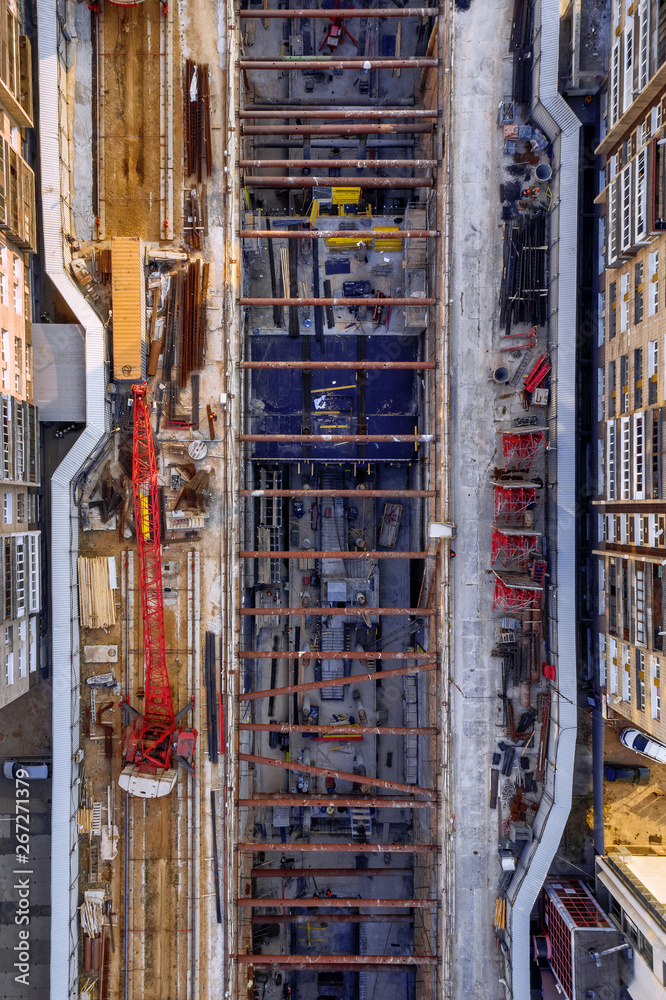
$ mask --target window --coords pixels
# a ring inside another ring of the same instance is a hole
[[[644,667],[645,653],[641,650],[636,650],[636,686],[637,698],[636,703],[639,711],[645,712],[645,694]]]
[[[646,139],[646,123],[643,121],[638,124],[636,130],[636,147],[638,151],[645,145]]]
[[[621,620],[622,635],[625,640],[629,641],[632,622],[631,621],[631,606],[629,580],[629,567],[628,560],[624,559],[620,561],[620,570],[621,584],[620,589],[622,622]],[[623,664],[626,662],[623,654]]]
[[[20,277],[20,260],[18,256],[12,254],[13,258],[12,262],[13,274],[17,281]]]
[[[622,198],[621,211],[621,248],[623,252],[629,251],[632,244],[631,207],[632,177],[632,164],[630,161],[621,173],[621,194]]]
[[[25,477],[25,465],[24,461],[25,457],[24,448],[24,407],[20,403],[14,407],[15,419],[15,478],[23,480]]]
[[[616,422],[612,420],[606,424],[606,453],[607,457],[606,472],[606,498],[609,500],[617,500],[617,490],[616,483],[617,479],[616,470]]]
[[[21,492],[17,494],[17,521],[22,524],[25,520],[25,493]]]
[[[642,149],[638,154],[636,158],[635,177],[635,212],[636,242],[640,242],[645,241],[647,234],[647,203],[646,199],[647,153],[647,149]]]
[[[634,310],[634,322],[637,324],[641,322],[643,317],[643,263],[639,262],[635,266]]]
[[[19,678],[27,678],[27,623],[24,618],[18,625],[18,654]]]
[[[40,555],[39,544],[39,534],[35,533],[28,536],[29,546],[29,609],[32,614],[40,610],[40,590],[39,586],[40,578],[40,570],[39,559]]]
[[[1,333],[1,351],[2,373],[2,389],[9,389],[10,382],[9,379],[9,332],[3,329]]]
[[[634,349],[634,407],[638,408],[642,406],[643,364],[643,352],[641,348]]]
[[[607,432],[607,440],[606,444],[607,464],[606,468],[607,480],[606,498],[609,500],[617,500],[616,479],[616,422],[613,419],[606,424]]]
[[[654,136],[661,127],[661,104],[659,103],[651,108],[651,135]]]
[[[609,127],[612,128],[618,120],[619,116],[620,71],[620,43],[618,40],[613,47],[610,67],[611,73],[610,98],[610,104]]]
[[[618,672],[617,649],[617,642],[614,638],[610,638],[610,694],[618,694]]]
[[[17,393],[22,393],[23,373],[23,348],[21,338],[15,336],[14,351],[14,388]]]
[[[13,496],[11,492],[4,492],[3,497],[3,523],[6,525],[11,525],[13,521]]]
[[[622,513],[616,516],[619,520],[619,540],[621,545],[627,545],[629,540],[628,535],[628,516],[626,513]]]
[[[610,361],[608,368],[608,413],[609,417],[613,417],[615,414],[616,386],[616,361]]]
[[[15,551],[16,555],[15,568],[15,584],[16,618],[24,615],[26,611],[26,562],[25,537],[21,536],[16,538],[16,544]]]
[[[14,681],[14,659],[13,636],[13,625],[5,626],[5,681],[8,686],[13,685]]]
[[[644,569],[638,569],[638,563],[635,573],[636,597],[636,644],[644,647],[646,639],[646,621],[645,590],[645,574]]]
[[[623,643],[622,652],[622,700],[629,703],[631,702],[631,666],[630,662],[631,656],[631,648]]]
[[[618,255],[618,184],[617,180],[613,180],[609,185],[608,202],[608,265],[611,266],[616,262]]]
[[[621,287],[620,292],[621,296],[620,309],[620,332],[622,333],[627,331],[629,324],[629,275],[626,273],[621,276]]]
[[[661,497],[660,443],[661,434],[660,421],[660,412],[656,409],[649,412],[648,419],[651,423],[651,439],[652,443],[651,450],[651,497],[655,499]],[[650,434],[649,426],[646,430],[646,441]]]
[[[633,414],[633,441],[634,453],[633,474],[634,478],[633,487],[633,498],[639,500],[645,499],[645,480],[644,457],[645,450],[644,446],[645,428],[644,412]]]
[[[638,927],[626,912],[622,910],[622,928],[627,937],[646,962],[651,971],[653,969],[653,951],[652,947]]]
[[[607,683],[606,652],[606,637],[601,631],[598,635],[598,648],[599,652],[598,656],[599,676],[599,683],[600,687],[605,688]]]
[[[648,402],[650,405],[657,402],[658,394],[658,341],[650,341],[647,346],[648,364]]]
[[[610,302],[609,323],[609,340],[613,339],[616,335],[617,315],[617,302],[616,298],[617,286],[616,282],[611,282],[609,286],[609,298]]]
[[[622,112],[626,112],[629,108],[633,99],[633,30],[630,23],[629,26],[625,26],[624,45],[624,70]]]
[[[661,720],[660,705],[660,662],[658,657],[652,656],[650,658],[651,667],[650,671],[651,675],[651,717],[657,720]]]
[[[628,369],[628,355],[622,355],[620,359],[620,401],[619,412],[623,414],[628,412],[628,403],[629,399],[628,386],[628,378],[629,374]]]
[[[597,381],[597,394],[598,398],[597,415],[597,420],[600,422],[605,419],[605,369],[603,366],[598,368]]]
[[[638,91],[642,90],[647,84],[649,71],[648,66],[648,6],[646,0],[642,0],[639,10],[638,19]]]
[[[659,283],[658,279],[659,261],[659,250],[649,253],[648,263],[649,279],[650,283],[648,293],[648,313],[650,317],[658,312],[659,297]]]
[[[30,673],[36,672],[37,668],[37,660],[38,644],[37,627],[38,621],[37,617],[34,616],[30,618],[29,627],[29,651],[28,655],[29,661],[29,669]]]

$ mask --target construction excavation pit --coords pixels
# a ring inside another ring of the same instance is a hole
[[[233,909],[230,956],[237,997],[263,988],[285,997],[435,997],[445,961],[446,867],[441,836],[446,796],[446,692],[441,670],[448,628],[440,598],[448,572],[447,471],[445,414],[445,233],[444,18],[432,8],[264,10],[249,4],[236,19],[243,46],[233,96],[237,127],[237,248],[239,391],[238,428],[238,668],[229,678],[236,752],[234,811],[229,831],[234,846],[228,902]]]
[[[182,11],[149,0],[137,6],[103,3],[92,13],[94,220],[86,237],[68,241],[72,276],[101,319],[103,429],[75,482],[81,645],[77,858],[80,996],[131,1000],[225,994],[231,998],[428,1000],[439,996],[450,971],[451,906],[448,672],[450,562],[455,534],[450,512],[448,151],[450,30],[445,8],[326,6],[303,10],[252,2],[179,21]],[[138,87],[125,104],[113,92],[112,77]]]

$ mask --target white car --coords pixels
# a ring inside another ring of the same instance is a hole
[[[666,746],[636,729],[629,728],[623,730],[620,734],[620,741],[628,748],[648,758],[661,762],[666,763]]]
[[[51,775],[51,763],[47,760],[36,758],[27,758],[23,759],[6,759],[3,766],[3,771],[4,777],[12,780],[19,776],[24,779],[48,779]]]

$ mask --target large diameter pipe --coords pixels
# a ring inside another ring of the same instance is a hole
[[[238,697],[240,701],[250,701],[270,697],[321,689],[328,687],[338,687],[347,684],[355,684],[386,679],[392,677],[409,675],[416,673],[435,670],[437,666],[435,660],[403,667],[363,674],[351,675],[346,678],[331,678],[270,689],[264,689],[252,692],[240,693]]]
[[[284,733],[296,732],[307,733],[323,733],[336,738],[347,735],[367,734],[372,735],[405,735],[428,736],[436,735],[438,730],[434,727],[417,728],[403,727],[395,727],[349,726],[333,725],[325,726],[321,725],[274,723],[244,723],[239,725],[240,731],[252,731],[261,732],[268,731]]]
[[[398,660],[427,659],[434,655],[431,653],[394,652],[388,651],[377,652],[341,651],[327,652],[317,651],[296,651],[268,650],[260,651],[244,650],[238,652],[237,656],[241,659],[283,659],[294,660],[324,659]]]
[[[352,176],[338,178],[334,180],[350,181],[349,186],[361,188],[395,189],[418,188],[431,188],[435,185],[433,179],[428,177],[359,177]],[[253,176],[244,176],[243,183],[249,188],[279,188],[283,187],[312,188],[330,185],[331,178],[327,176]],[[383,239],[399,238],[399,231],[392,234],[389,230]],[[377,234],[377,238],[382,238],[381,234]]]
[[[266,306],[277,305],[300,306],[380,306],[428,306],[436,304],[436,299],[431,297],[421,298],[393,297],[373,298],[363,297],[342,297],[325,298],[275,297],[262,298],[254,297],[244,297],[237,300],[241,306]]]
[[[360,241],[368,241],[375,238],[382,239],[394,238],[407,239],[435,238],[440,234],[435,230],[388,230],[384,233],[373,230],[362,231],[352,230],[255,230],[240,230],[239,235],[241,239],[303,239],[320,238],[324,239],[335,238],[348,238],[356,235]],[[316,362],[308,363],[302,367],[375,367],[379,366],[388,367],[411,367],[420,368],[435,367],[434,363],[428,364],[413,362]],[[279,366],[279,362],[275,362],[271,365]]]
[[[436,790],[400,783],[365,775],[359,775],[330,768],[307,765],[297,762],[280,760],[276,758],[269,758],[256,755],[240,753],[238,759],[247,762],[276,768],[298,773],[305,773],[320,776],[326,776],[354,783],[420,795],[432,800],[436,794]]]
[[[373,58],[339,59],[300,57],[273,60],[241,58],[238,63],[240,70],[271,70],[282,71],[286,70],[299,71],[304,69],[325,70],[331,72],[337,69],[348,69],[368,71],[375,69],[405,69],[432,68],[437,66],[437,59],[424,57],[407,59],[386,58],[378,59]]]
[[[414,875],[414,869],[410,867],[389,867],[385,866],[381,868],[281,868],[274,869],[266,868],[253,868],[250,874],[252,878],[263,878],[272,877],[277,878],[304,877],[313,878],[324,877],[328,878],[365,876],[364,877],[407,875]]]
[[[308,160],[292,159],[252,159],[240,160],[240,168],[280,168],[299,169],[336,168],[362,169],[395,168],[408,169],[433,168],[437,166],[437,160],[419,159],[410,160],[402,159],[331,159],[318,158]],[[338,180],[342,178],[327,178],[331,180]]]
[[[327,924],[334,923],[375,923],[412,922],[414,918],[411,914],[392,913],[388,914],[377,914],[371,911],[364,914],[352,914],[348,913],[338,914],[326,914],[322,921]],[[313,914],[300,915],[288,914],[283,915],[269,914],[258,914],[252,913],[252,923],[300,924],[313,923]]]
[[[305,558],[354,560],[373,559],[423,559],[427,557],[428,553],[424,551],[386,551],[360,550],[350,551],[333,550],[329,551],[315,550],[281,550],[277,551],[265,550],[248,551],[244,550],[239,553],[240,558],[260,558],[299,559]]]
[[[276,806],[302,807],[302,806],[327,808],[332,807],[342,807],[395,808],[399,809],[426,808],[433,807],[435,803],[429,800],[407,799],[387,797],[347,796],[340,795],[326,798],[303,795],[259,794],[250,799],[238,799],[236,804],[240,807],[255,808],[265,808]]]
[[[364,854],[379,853],[389,854],[398,853],[408,854],[431,853],[438,853],[438,848],[436,844],[398,844],[384,843],[362,844],[358,842],[351,843],[311,842],[304,842],[300,841],[287,844],[280,842],[239,842],[237,846],[240,853],[272,852],[288,853],[303,852],[330,852]]]
[[[435,7],[405,7],[407,8],[342,9],[338,10],[328,9],[297,9],[285,10],[243,9],[237,12],[241,19],[251,18],[258,19],[270,18],[293,19],[305,19],[316,18],[332,20],[346,20],[350,18],[368,17],[373,18],[410,18],[433,17],[437,15],[439,9]]]
[[[411,435],[405,434],[368,434],[364,435],[356,434],[268,434],[238,434],[238,440],[246,442],[275,442],[312,444],[323,443],[359,443],[363,444],[372,443],[431,443],[436,440],[434,435],[416,434]]]
[[[404,899],[384,898],[338,898],[328,897],[302,898],[295,899],[287,898],[283,902],[296,908],[346,908],[353,909],[364,908],[433,909],[438,905],[436,900],[413,898]],[[241,908],[255,908],[275,905],[274,899],[242,897],[237,900],[237,905]]]
[[[269,608],[241,608],[238,613],[242,616],[260,616],[264,615],[276,617],[293,615],[308,616],[346,616],[351,615],[362,616],[381,615],[400,616],[404,615],[417,617],[437,615],[436,609],[430,608],[377,608],[355,606],[343,608],[310,607],[282,608],[277,607]],[[321,658],[326,658],[324,654]]]
[[[393,497],[404,498],[423,498],[436,496],[436,490],[400,490],[378,489],[364,489],[359,487],[354,489],[309,489],[305,488],[295,489],[268,489],[240,490],[239,495],[245,497],[285,497],[289,498],[302,497],[351,497],[359,499],[368,498]],[[516,534],[520,533],[517,528]]]
[[[367,106],[367,108],[353,108],[308,109],[297,107],[288,109],[280,108],[265,110],[254,110],[250,107],[243,110],[238,114],[241,119],[341,119],[363,119],[370,118],[375,119],[384,118],[397,119],[401,118],[428,119],[438,119],[438,111],[429,109],[403,108],[399,109]]]
[[[326,967],[364,969],[374,966],[420,966],[437,964],[438,959],[434,956],[392,955],[365,955],[361,958],[353,955],[321,955],[317,954],[293,955],[267,954],[236,955],[236,959],[240,964],[249,965],[283,967],[294,969],[305,969],[313,966],[319,968]]]
[[[387,122],[383,124],[342,124],[290,125],[243,126],[243,135],[247,136],[260,135],[320,135],[345,136],[371,134],[399,134],[432,133],[434,125],[421,123],[409,124],[395,124]]]

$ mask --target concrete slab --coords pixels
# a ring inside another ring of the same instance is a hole
[[[495,386],[487,380],[498,330],[498,297],[502,265],[498,188],[502,180],[496,106],[510,87],[511,60],[507,51],[512,3],[507,0],[490,0],[455,15],[454,123],[455,149],[453,187],[454,245],[463,249],[453,257],[452,292],[453,511],[458,525],[457,557],[454,561],[453,764],[452,788],[455,831],[454,855],[456,876],[452,995],[481,1000],[504,996],[497,979],[501,974],[492,921],[500,869],[497,854],[497,813],[489,809],[490,761],[499,731],[498,662],[490,657],[495,631],[490,611],[492,588],[489,574],[492,492],[487,482],[495,461],[497,437],[492,416],[501,406]]]

